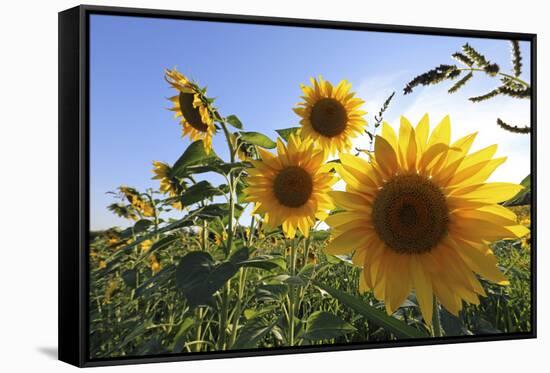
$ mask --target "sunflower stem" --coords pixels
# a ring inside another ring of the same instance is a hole
[[[289,306],[289,345],[294,347],[295,341],[295,296],[295,289],[293,284],[289,284],[289,295],[290,299]],[[296,238],[292,239],[291,254],[291,276],[294,277],[296,272],[296,251],[297,247],[296,242]]]
[[[234,236],[233,227],[233,222],[235,215],[235,178],[233,172],[229,171],[229,206],[228,229],[228,233],[226,253],[226,258],[230,254],[233,242],[233,234]],[[230,162],[233,163],[235,162],[235,147],[233,146],[232,135],[226,125],[225,120],[221,120],[220,123],[226,138],[227,143],[230,156]]]
[[[441,337],[442,333],[440,321],[440,316],[438,303],[436,298],[434,295],[433,302],[433,313],[432,317],[433,329],[433,336],[436,337]]]

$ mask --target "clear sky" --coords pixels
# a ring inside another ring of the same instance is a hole
[[[114,190],[120,185],[128,185],[143,190],[149,187],[158,188],[158,181],[151,179],[152,160],[158,160],[172,164],[188,146],[190,140],[181,138],[181,131],[166,98],[175,94],[163,79],[164,69],[174,67],[203,86],[208,86],[208,96],[217,98],[216,105],[224,116],[237,114],[248,130],[259,131],[276,138],[274,130],[298,125],[298,117],[291,109],[300,99],[300,83],[308,83],[310,77],[320,75],[336,84],[341,78],[350,81],[359,97],[365,100],[369,124],[386,97],[394,90],[396,95],[385,118],[396,127],[402,113],[416,123],[426,111],[430,114],[432,126],[446,114],[450,114],[454,139],[471,132],[479,131],[474,149],[494,143],[499,143],[498,156],[509,156],[508,160],[494,175],[493,180],[518,182],[529,173],[529,136],[511,134],[498,128],[495,123],[497,116],[514,123],[529,123],[529,102],[503,97],[477,104],[468,102],[467,97],[488,92],[495,87],[496,81],[478,74],[466,88],[453,95],[445,93],[450,83],[418,89],[412,94],[403,97],[402,88],[411,78],[441,63],[452,63],[451,54],[468,42],[506,70],[510,70],[510,47],[508,41],[466,38],[239,24],[98,15],[92,15],[90,23],[90,170],[91,230],[128,224],[105,209],[116,200],[105,192]],[[529,80],[529,44],[521,43],[524,60],[524,78]],[[213,142],[216,152],[224,158],[227,154],[223,136],[218,135]],[[366,147],[366,138],[356,140],[357,146]]]

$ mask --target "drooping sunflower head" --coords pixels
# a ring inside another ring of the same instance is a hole
[[[145,217],[153,217],[155,213],[154,208],[150,201],[146,200],[137,190],[131,187],[125,186],[120,186],[119,190],[124,196],[135,210]]]
[[[401,305],[413,288],[425,321],[431,324],[433,296],[437,298],[445,308],[455,315],[461,310],[463,301],[479,305],[479,296],[486,295],[475,274],[495,283],[508,284],[497,266],[497,260],[489,246],[491,242],[504,239],[516,239],[529,233],[527,228],[518,224],[516,214],[498,203],[508,200],[523,188],[519,184],[486,181],[493,172],[507,158],[493,158],[496,151],[496,144],[470,154],[475,132],[450,144],[450,120],[446,116],[430,135],[428,117],[424,116],[415,129],[406,118],[402,118],[398,135],[386,122],[382,127],[382,136],[376,136],[374,157],[370,161],[350,155],[340,155],[341,164],[335,167],[346,183],[346,191],[330,192],[335,204],[344,210],[327,218],[326,222],[332,229],[333,238],[326,250],[330,254],[353,253],[353,262],[364,269],[359,283],[361,291],[373,290],[376,298],[385,302],[387,312],[391,314]]]
[[[301,85],[304,101],[299,103],[293,110],[301,117],[301,135],[303,139],[313,139],[329,156],[339,152],[348,152],[352,146],[352,140],[363,132],[367,124],[363,116],[367,113],[359,109],[365,102],[359,98],[355,97],[355,93],[351,92],[351,84],[344,80],[335,86],[319,77],[319,80],[311,78],[311,86]]]
[[[158,257],[154,254],[152,254],[149,258],[150,267],[153,275],[157,274],[161,269],[161,265],[157,258]]]
[[[154,175],[152,179],[160,181],[160,191],[165,194],[167,194],[171,197],[175,197],[179,196],[182,191],[182,189],[177,179],[171,176],[171,167],[165,163],[157,161],[153,161],[153,165],[154,167],[152,171]],[[173,207],[180,210],[183,208],[181,201],[176,201],[172,203]]]
[[[212,138],[216,130],[214,122],[213,110],[210,107],[209,101],[205,94],[207,92],[175,69],[171,70],[166,70],[165,77],[170,86],[177,90],[177,95],[169,98],[173,105],[170,110],[175,111],[175,117],[180,119],[180,123],[182,127],[182,137],[188,136],[192,141],[203,140],[205,150],[208,154],[212,146]]]
[[[106,207],[109,209],[108,210],[112,211],[115,215],[128,219],[134,220],[134,221],[138,219],[138,217],[135,211],[131,206],[132,205],[126,205],[119,203],[114,203]]]
[[[271,227],[282,226],[286,236],[290,238],[294,237],[297,229],[307,236],[316,219],[324,219],[327,215],[327,211],[333,207],[327,193],[336,180],[333,175],[323,170],[325,156],[323,151],[315,147],[311,140],[302,141],[299,137],[291,135],[286,146],[279,138],[277,142],[277,156],[258,147],[262,160],[251,160],[253,168],[249,169],[248,186],[245,190],[248,202],[255,202],[254,212],[265,215],[265,223]]]

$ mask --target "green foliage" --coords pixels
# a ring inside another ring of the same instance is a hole
[[[292,128],[278,129],[276,131],[283,140],[288,141],[289,137],[293,134],[297,133],[297,131],[301,128],[299,127],[290,127]]]
[[[180,157],[174,164],[171,170],[171,177],[182,177],[186,176],[186,171],[189,166],[204,165],[210,161],[214,159],[218,158],[212,149],[208,155],[204,149],[203,140],[198,140],[189,145],[188,147]]]
[[[395,334],[400,337],[407,338],[420,338],[428,336],[420,330],[413,328],[394,318],[388,315],[383,311],[375,308],[367,304],[360,299],[352,296],[348,294],[330,286],[316,282],[316,285],[326,291],[331,295],[361,315]]]
[[[242,123],[238,117],[234,115],[231,115],[226,118],[226,122],[238,129],[242,129],[243,128],[243,124]]]
[[[250,144],[262,147],[263,148],[272,149],[276,147],[276,143],[267,136],[258,132],[240,132],[239,135],[241,140]]]
[[[352,332],[356,331],[355,327],[337,316],[328,312],[318,311],[311,314],[307,320],[305,329],[301,336],[301,338],[312,340],[320,340],[336,338]]]

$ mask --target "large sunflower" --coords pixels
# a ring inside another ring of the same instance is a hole
[[[167,194],[171,197],[175,197],[179,196],[182,190],[176,179],[170,176],[171,167],[165,163],[158,161],[153,161],[153,165],[154,167],[152,171],[155,175],[152,179],[160,180],[160,191],[165,194]],[[173,207],[180,210],[183,208],[181,201],[177,201],[172,203]]]
[[[255,202],[254,213],[265,214],[265,223],[273,228],[282,224],[285,235],[290,238],[294,238],[297,228],[307,237],[310,229],[314,224],[316,218],[323,219],[327,216],[326,210],[330,210],[333,206],[327,193],[336,180],[335,176],[323,170],[322,166],[325,159],[324,152],[314,147],[313,142],[309,140],[303,141],[298,137],[291,135],[286,146],[279,138],[277,142],[277,156],[261,148],[258,148],[262,161],[250,160],[254,167],[249,169],[248,186],[245,190],[248,202]]]
[[[348,152],[352,146],[352,140],[363,132],[367,124],[363,116],[367,113],[359,109],[365,102],[354,96],[356,93],[350,92],[351,84],[343,80],[335,87],[329,82],[319,77],[318,81],[311,77],[311,86],[301,85],[304,102],[300,102],[294,110],[301,118],[301,138],[314,140],[329,156],[338,152]]]
[[[181,117],[180,122],[182,129],[182,137],[188,136],[192,141],[203,140],[205,150],[208,154],[212,146],[212,138],[216,130],[212,113],[209,107],[208,100],[205,96],[205,92],[196,84],[192,82],[177,70],[166,70],[166,79],[169,84],[178,91],[178,95],[169,98],[172,102],[174,106],[169,110],[175,111],[175,118]]]
[[[518,224],[516,214],[499,204],[513,197],[523,187],[517,184],[485,181],[506,158],[492,158],[496,151],[496,145],[468,154],[476,133],[463,137],[450,145],[450,120],[446,116],[429,136],[429,124],[427,114],[414,129],[406,118],[402,118],[398,137],[389,125],[383,124],[382,135],[375,138],[375,154],[371,162],[355,156],[340,154],[341,164],[336,169],[347,184],[346,191],[330,192],[335,204],[345,210],[327,218],[326,223],[332,227],[333,239],[325,250],[332,255],[354,252],[352,261],[363,268],[359,286],[361,291],[373,290],[376,298],[385,302],[387,312],[391,314],[401,305],[413,288],[425,321],[431,324],[434,295],[447,310],[456,316],[462,307],[462,300],[479,305],[479,295],[485,296],[485,292],[474,273],[498,284],[507,285],[506,277],[498,270],[496,258],[489,246],[491,242],[503,239],[515,239],[528,233],[528,229]]]

